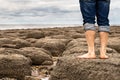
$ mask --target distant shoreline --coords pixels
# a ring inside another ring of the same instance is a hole
[[[83,25],[80,24],[0,24],[0,30],[7,30],[20,29],[35,29],[48,28],[58,28],[71,27],[79,27]],[[116,27],[120,27],[120,25],[111,25],[113,28],[113,26]]]
[[[79,24],[0,24],[0,30],[14,29],[29,29],[42,28],[52,28],[59,27],[57,28],[64,27],[68,27],[79,26],[83,26]]]

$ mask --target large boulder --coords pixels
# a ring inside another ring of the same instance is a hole
[[[26,76],[30,76],[31,74],[31,69],[30,64],[31,66],[31,60],[28,58],[22,55],[18,54],[12,54],[8,53],[6,54],[2,53],[4,54],[0,54],[0,78],[8,77],[11,78],[16,78],[18,80],[24,80],[25,75]]]
[[[66,39],[57,39],[43,38],[45,39],[41,39],[37,41],[36,42],[33,46],[41,48],[45,48],[43,49],[50,51],[48,52],[52,52],[50,53],[54,56],[61,56],[63,51],[65,50],[66,44],[70,41]]]
[[[77,56],[70,55],[72,56],[67,56],[59,58],[57,61],[57,63],[55,67],[54,67],[49,80],[120,80],[120,55],[118,54],[107,54],[111,57],[108,59],[104,59],[106,60],[101,59],[97,58],[99,59],[79,59],[75,57]]]

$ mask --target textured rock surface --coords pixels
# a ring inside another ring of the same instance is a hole
[[[26,38],[33,38],[38,39],[46,37],[45,36],[43,32],[41,31],[31,31],[27,33]]]
[[[17,38],[18,39],[13,40],[14,44],[15,46],[16,44],[16,48],[20,49],[19,48],[27,47],[31,46],[31,43],[25,40]]]
[[[0,41],[0,47],[11,48],[19,48],[17,49],[21,48],[31,46],[31,43],[25,40],[17,38],[15,39],[5,38],[1,38]]]
[[[32,59],[32,63],[35,64],[39,64],[37,65],[31,65],[34,66],[38,69],[38,67],[45,66],[50,68],[46,70],[49,72],[52,71],[56,63],[56,59],[59,57],[57,56],[64,57],[59,59],[57,64],[56,73],[54,68],[54,75],[55,77],[56,75],[57,79],[53,78],[56,80],[58,79],[63,80],[70,80],[72,79],[79,80],[80,77],[79,78],[76,74],[77,72],[80,76],[82,75],[84,75],[81,80],[99,80],[100,77],[101,79],[102,80],[106,79],[111,80],[117,80],[118,77],[115,78],[117,79],[113,79],[114,76],[117,76],[118,71],[118,64],[117,64],[119,60],[116,57],[117,56],[118,57],[120,52],[120,28],[119,26],[115,27],[116,26],[111,27],[111,32],[109,36],[109,41],[107,49],[107,53],[110,55],[113,55],[114,57],[109,57],[112,59],[102,60],[98,59],[94,60],[80,60],[76,60],[72,57],[79,55],[86,53],[87,53],[87,45],[84,32],[83,27],[77,26],[72,26],[74,27],[50,28],[30,29],[25,29],[5,30],[0,30],[0,45],[1,49],[0,50],[0,54],[8,55],[9,54],[21,54],[27,57],[28,58]],[[100,42],[99,37],[99,33],[96,33],[95,47],[96,53],[97,54],[99,54]],[[98,72],[91,68],[92,65],[98,65],[94,68],[97,69],[98,66],[98,71]],[[99,72],[100,70],[105,75],[103,75]],[[48,73],[44,72],[46,73],[42,75],[46,75]],[[54,63],[53,65],[49,65],[47,64],[51,64]],[[85,78],[89,75],[88,79]],[[101,66],[103,66],[103,68],[99,68]],[[77,65],[79,66],[74,66],[74,64]],[[41,69],[44,71],[44,70],[42,67]],[[37,72],[42,72],[41,70]],[[80,72],[84,72],[85,73],[80,73]],[[94,77],[95,75],[95,79],[93,79]],[[113,70],[114,70],[113,72],[111,71]],[[115,71],[117,72],[115,73],[114,71]],[[108,72],[109,74],[109,75],[107,74]],[[59,64],[60,66],[57,65]],[[78,70],[81,69],[83,70]],[[52,75],[53,77],[53,72]],[[111,74],[111,79],[110,77]],[[108,66],[108,70],[107,68]],[[66,73],[65,71],[66,69]],[[60,74],[59,72],[60,70]],[[96,75],[97,73],[97,77]]]
[[[111,38],[109,41],[108,46],[114,49],[118,52],[120,53],[120,37],[114,37],[116,38]]]
[[[87,50],[88,48],[86,43],[85,38],[77,38],[79,39],[74,39],[69,42],[66,46],[66,48],[63,53],[62,55],[64,56],[73,54],[78,53],[79,54],[83,54],[89,52]],[[98,39],[96,40],[95,53],[97,54],[101,53],[100,52],[99,48],[100,50],[99,41]],[[113,54],[118,52],[113,48],[107,47],[107,53],[112,53],[110,54],[114,53]],[[117,44],[117,43],[116,42],[116,44]],[[110,44],[109,43],[109,45],[110,45]]]
[[[31,59],[32,60],[32,64],[39,65],[44,64],[45,65],[49,64],[49,65],[53,63],[52,58],[47,52],[46,50],[40,48],[30,47],[24,47],[26,48],[17,49],[5,48],[1,48],[0,50],[0,54],[9,54],[7,53],[12,54],[20,54],[25,56]]]
[[[33,64],[38,65],[49,65],[53,64],[52,56],[51,56],[49,52],[41,48],[29,47],[25,47],[27,48],[21,48],[22,51],[27,53],[23,54],[24,55],[31,58]]]
[[[8,77],[13,78],[15,78],[19,80],[24,80],[24,77],[28,75],[31,75],[31,70],[30,63],[31,65],[31,60],[22,55],[18,54],[11,54],[7,53],[9,54],[0,54],[0,78]]]
[[[62,55],[62,53],[65,49],[65,47],[69,40],[65,39],[56,39],[44,38],[46,39],[41,39],[37,41],[36,42],[34,45],[36,47],[43,48],[49,51],[49,53],[50,51],[53,56],[58,56]]]
[[[71,56],[63,57],[59,59],[58,58],[57,64],[54,68],[51,74],[50,80],[120,80],[120,55],[116,54],[112,55],[110,54],[108,55],[112,57],[110,58],[105,60],[101,59],[78,59],[74,56],[73,55]]]

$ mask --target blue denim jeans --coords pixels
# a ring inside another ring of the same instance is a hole
[[[110,4],[110,0],[79,0],[80,4],[81,12],[83,17],[84,27],[85,30],[96,30],[95,23],[97,18],[97,23],[99,27],[98,30],[99,31],[110,32],[110,28],[108,16],[109,14]]]

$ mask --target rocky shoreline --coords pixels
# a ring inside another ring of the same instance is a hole
[[[120,76],[119,78],[120,72],[120,27],[118,26],[112,26],[111,28],[111,32],[109,36],[109,40],[107,49],[107,53],[110,57],[109,59],[105,60],[100,60],[99,58],[94,60],[79,60],[75,58],[75,56],[83,54],[87,52],[87,46],[83,29],[83,27],[77,26],[75,27],[50,28],[30,29],[24,29],[4,30],[0,30],[0,76],[0,80],[48,80],[49,77],[51,78],[49,80],[100,80],[120,80]],[[99,35],[97,32],[96,37],[95,43],[96,49],[96,54],[99,55],[99,45],[100,47],[99,40]]]

